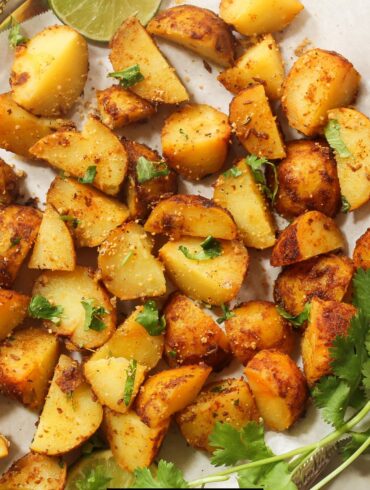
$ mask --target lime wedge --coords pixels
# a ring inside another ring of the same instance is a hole
[[[89,39],[97,41],[110,41],[118,27],[129,17],[136,15],[142,24],[146,25],[156,13],[162,0],[49,0],[50,6],[61,21],[66,24],[72,27]]]

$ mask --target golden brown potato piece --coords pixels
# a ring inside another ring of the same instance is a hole
[[[349,61],[339,54],[319,49],[313,49],[302,55],[293,66],[285,81],[282,99],[282,105],[291,126],[307,136],[311,136],[321,132],[327,121],[327,114],[328,110],[338,107],[349,105],[354,99],[357,93],[360,80],[360,75]]]
[[[353,259],[355,268],[370,269],[370,228],[356,241],[356,245],[353,254]]]
[[[237,228],[230,214],[224,209],[217,205],[211,200],[198,195],[190,195],[180,194],[161,201],[153,210],[145,224],[145,231],[156,234],[165,234],[170,236],[174,239],[178,239],[185,235],[201,237],[213,236],[215,238],[231,240],[236,238],[237,234]]]
[[[10,204],[15,201],[18,196],[19,192],[19,186],[20,178],[15,172],[12,166],[8,165],[5,161],[0,158],[0,205],[6,205]]]
[[[9,453],[9,449],[10,443],[6,437],[1,434],[0,435],[0,459],[6,458],[7,457]],[[1,478],[0,480],[0,490],[1,490]]]
[[[332,370],[330,364],[331,360],[330,349],[336,336],[341,335],[346,335],[351,319],[356,312],[356,308],[352,305],[335,301],[324,301],[316,297],[312,299],[309,320],[302,339],[302,355],[305,375],[309,385],[312,386],[322,377],[331,374]]]
[[[304,7],[300,1],[296,0],[221,0],[220,9],[220,15],[227,23],[232,25],[240,33],[248,36],[256,34],[266,33],[280,31],[285,28]]]
[[[170,416],[183,409],[195,399],[212,370],[210,367],[202,365],[189,365],[173,369],[162,371],[148,378],[142,387],[136,401],[136,411],[143,422],[152,428],[158,427],[165,423]]]
[[[275,223],[267,202],[249,167],[242,159],[235,167],[241,174],[235,177],[231,175],[225,174],[220,175],[214,187],[214,194],[213,198],[215,202],[231,213],[237,225],[241,237],[246,246],[261,249],[265,249],[273,246],[276,241]]]
[[[56,337],[42,329],[38,328],[28,328],[23,330],[18,330],[0,344],[0,392],[6,395],[16,399],[31,409],[38,410],[42,407],[57,360],[59,352],[58,342]]]
[[[211,452],[215,449],[209,444],[209,438],[217,422],[226,423],[237,429],[242,429],[249,421],[257,421],[259,417],[258,411],[252,394],[246,381],[241,378],[237,379],[230,378],[218,381],[206,385],[199,394],[196,399],[176,416],[176,420],[182,433],[188,444],[196,448],[203,449]]]
[[[163,153],[170,166],[184,177],[191,180],[198,180],[221,169],[225,162],[228,151],[231,129],[226,115],[211,106],[203,104],[189,104],[182,107],[167,118],[162,131],[162,145]]]
[[[37,236],[41,220],[41,213],[37,210],[31,207],[16,205],[11,205],[7,207],[0,207],[0,286],[5,288],[11,286],[15,280],[19,270],[22,264],[29,252]]]
[[[26,316],[28,306],[30,299],[28,296],[19,293],[15,291],[0,289],[0,340],[5,339],[15,327],[22,323]]]
[[[170,367],[176,367],[177,365],[188,364],[204,363],[215,368],[220,367],[222,368],[229,359],[229,347],[227,339],[224,332],[214,321],[214,320],[188,298],[180,293],[174,293],[166,305],[164,312],[166,322],[165,345],[165,354]]]
[[[265,423],[271,430],[280,431],[284,431],[293,425],[302,414],[305,408],[308,397],[308,391],[305,378],[300,370],[291,358],[287,355],[277,350],[272,349],[270,350],[263,350],[256,354],[248,364],[244,371],[247,377],[249,385],[255,398],[258,409]]]
[[[292,219],[307,211],[316,210],[333,218],[340,206],[340,189],[335,160],[331,157],[329,148],[325,143],[305,140],[299,140],[288,143],[286,148],[287,154],[286,158],[280,162],[277,167],[279,187],[275,203],[276,211],[287,219]]]
[[[193,51],[203,57],[223,66],[231,66],[234,60],[234,40],[229,26],[213,12],[207,9],[191,5],[179,5],[159,12],[153,20],[148,24],[147,29],[149,33],[179,44]]]
[[[294,345],[294,339],[292,329],[289,323],[280,316],[276,309],[275,304],[267,301],[250,301],[233,310],[234,316],[225,321],[225,326],[227,337],[230,343],[230,347],[233,354],[240,362],[246,365],[255,354],[261,350],[266,349],[276,349],[287,354],[292,352]]]
[[[55,25],[43,30],[24,45],[17,47],[11,73],[10,82],[12,89],[12,96],[15,102],[36,115],[56,117],[55,116],[66,114],[83,91],[86,82],[88,69],[88,48],[86,40],[73,29],[67,26]]]
[[[264,84],[266,94],[271,100],[276,100],[281,97],[283,84],[285,75],[283,62],[279,47],[275,40],[271,34],[267,34],[255,44],[248,49],[241,57],[236,60],[235,66],[224,71],[218,76],[218,80],[232,93],[236,94],[257,82]]]
[[[47,203],[53,206],[63,218],[66,222],[74,237],[75,241],[77,247],[95,247],[101,244],[108,236],[110,232],[125,221],[128,217],[129,213],[127,207],[122,203],[107,196],[87,185],[78,182],[71,178],[65,178],[57,177],[52,183],[47,195]]]
[[[63,490],[65,486],[67,471],[67,465],[59,459],[30,452],[12,464],[12,466],[0,477],[0,490]]]
[[[168,241],[160,250],[160,257],[164,264],[167,272],[174,284],[185,294],[195,300],[200,300],[213,305],[219,305],[230,302],[237,294],[241,287],[248,268],[249,258],[246,248],[239,241],[221,241],[222,255],[209,260],[192,260],[185,256],[179,247],[185,247],[191,254],[200,252],[203,239],[192,237],[185,237],[178,241]]]
[[[330,121],[334,120],[339,124],[340,132],[340,137],[351,155],[348,157],[341,156],[337,151],[334,152],[337,163],[337,168],[340,186],[342,194],[350,205],[350,210],[354,210],[367,203],[370,198],[370,119],[363,114],[351,108],[342,108],[329,111],[328,116]]]
[[[242,91],[234,97],[230,105],[230,114],[229,119],[233,130],[241,143],[249,153],[264,157],[268,159],[280,159],[286,156],[284,143],[280,134],[276,119],[271,110],[263,84],[257,84]]]
[[[111,47],[110,60],[115,71],[121,71],[135,65],[139,65],[140,71],[145,79],[129,88],[139,96],[150,101],[171,104],[176,104],[185,101],[189,99],[189,95],[177,76],[174,69],[167,61],[162,54],[149,34],[136,17],[131,17],[124,22],[119,28],[111,41]]]
[[[341,232],[333,220],[325,215],[317,211],[309,211],[295,219],[280,235],[272,251],[271,260],[271,265],[276,266],[283,266],[297,263],[322,254],[339,249],[344,248],[344,238]]]

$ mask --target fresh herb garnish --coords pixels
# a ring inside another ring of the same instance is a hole
[[[133,255],[134,253],[131,249],[125,256],[122,261],[122,266],[126,265],[126,264],[130,259]]]
[[[101,449],[106,448],[106,444],[105,443],[98,434],[94,434],[87,442],[82,445],[81,451],[83,455],[88,455],[90,454],[97,449]]]
[[[238,168],[239,167],[233,166],[222,174],[225,178],[234,178],[238,177],[242,175],[242,171]]]
[[[333,119],[328,122],[324,130],[325,136],[331,148],[335,150],[340,157],[344,158],[348,158],[352,156],[352,153],[350,152],[342,139],[340,131],[341,129],[340,124],[337,119]]]
[[[151,336],[156,336],[161,335],[164,331],[166,327],[166,322],[164,316],[160,317],[157,305],[154,300],[148,300],[143,306],[143,310],[136,317],[136,321],[144,327]]]
[[[21,237],[15,236],[13,237],[11,237],[10,242],[10,248],[12,248],[19,244],[21,240]]]
[[[309,320],[311,308],[311,303],[307,302],[305,305],[303,310],[299,315],[295,316],[292,315],[285,310],[279,306],[275,306],[279,314],[285,319],[292,323],[294,327],[301,327],[305,322]]]
[[[346,214],[351,210],[351,206],[350,204],[344,195],[341,195],[341,203],[342,201],[341,212],[342,212]]]
[[[9,46],[14,49],[16,47],[21,44],[26,44],[24,43],[28,42],[28,38],[27,38],[21,34],[21,25],[13,18],[11,18],[12,23],[12,27],[10,29],[8,37]]]
[[[72,216],[68,215],[60,215],[60,219],[65,222],[70,222],[73,228],[75,229],[79,226],[80,222],[78,219]]]
[[[106,472],[107,468],[102,465],[98,465],[90,470],[87,475],[76,481],[74,484],[77,490],[106,490],[108,486],[112,479],[112,477],[107,475]]]
[[[94,305],[95,299],[87,299],[80,301],[85,311],[85,315],[84,330],[89,330],[89,329],[97,331],[102,331],[107,327],[101,318],[102,316],[108,314],[104,307],[95,307]]]
[[[88,167],[83,177],[78,179],[79,182],[83,184],[93,184],[94,181],[96,176],[97,170],[97,166],[95,165],[93,165]]]
[[[218,324],[221,324],[227,320],[232,319],[230,318],[235,317],[235,313],[231,311],[230,310],[228,306],[222,303],[221,308],[223,312],[223,316],[220,317],[216,320]]]
[[[144,80],[144,77],[140,70],[140,67],[137,63],[121,71],[112,72],[108,74],[108,78],[109,77],[115,78],[119,80],[119,84],[124,88],[128,88],[133,86],[143,80]]]
[[[173,358],[176,358],[177,356],[177,351],[173,350],[172,350],[168,352],[168,355]]]
[[[125,375],[127,375],[125,384],[124,391],[123,399],[126,406],[129,406],[130,403],[132,398],[135,382],[137,365],[137,361],[134,359],[132,360],[131,360],[127,370]]]
[[[182,471],[179,469],[172,463],[160,460],[154,476],[150,469],[146,468],[139,468],[135,470],[135,482],[133,488],[188,488],[188,485],[185,480]]]
[[[28,310],[29,315],[33,318],[48,320],[56,324],[59,324],[64,310],[62,306],[58,305],[52,305],[46,298],[41,295],[35,295],[31,300],[29,305]]]
[[[202,249],[202,251],[191,253],[187,247],[182,245],[179,246],[179,250],[190,260],[197,260],[201,261],[213,259],[221,255],[222,253],[222,248],[221,243],[212,236],[208,236],[200,245]]]
[[[167,165],[164,161],[158,162],[153,162],[149,160],[142,156],[137,159],[136,171],[138,182],[141,184],[145,182],[149,181],[157,177],[165,176],[169,175],[170,171],[167,166]]]
[[[270,161],[263,157],[258,157],[255,155],[250,155],[246,157],[245,162],[251,169],[254,178],[256,182],[260,185],[262,190],[269,199],[270,199],[273,204],[275,201],[279,186],[277,171],[276,166]],[[264,170],[264,166],[269,166],[272,168],[274,176],[274,187],[272,192],[267,184],[265,175]]]

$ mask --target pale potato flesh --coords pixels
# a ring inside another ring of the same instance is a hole
[[[4,339],[10,334],[13,329],[23,322],[27,314],[27,310],[30,298],[27,296],[11,290],[0,289],[0,340]]]

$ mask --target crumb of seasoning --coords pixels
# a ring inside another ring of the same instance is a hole
[[[211,66],[207,61],[203,59],[203,64],[205,69],[210,73],[212,73],[212,71],[213,71]]]
[[[294,53],[298,58],[304,54],[313,47],[312,42],[307,38],[306,38],[295,48]]]

